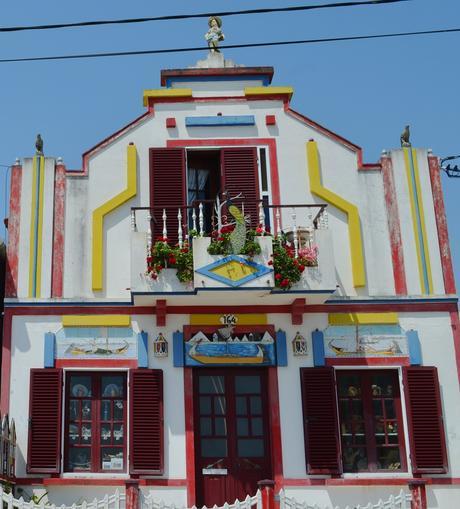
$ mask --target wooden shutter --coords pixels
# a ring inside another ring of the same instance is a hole
[[[447,473],[447,459],[445,438],[442,413],[442,409],[437,371],[436,367],[426,367],[412,366],[403,368],[408,421],[412,468],[413,474],[430,473]]]
[[[244,202],[245,215],[249,215],[251,220],[250,223],[252,228],[255,228],[259,222],[258,217],[259,213],[258,208],[259,192],[257,151],[257,147],[240,147],[236,148],[226,148],[222,149],[222,188],[227,191],[230,197],[237,195],[241,192],[245,198],[234,200],[235,204],[239,206]]]
[[[163,370],[135,369],[130,371],[130,407],[131,411],[130,428],[130,472],[134,474],[163,474]]]
[[[181,148],[150,148],[150,206],[156,208],[152,214],[152,225],[153,241],[162,236],[163,228],[162,209],[165,208],[167,215],[167,234],[171,245],[176,245],[178,238],[178,219],[177,221],[178,208],[186,206],[185,171],[185,149]],[[187,214],[182,210],[183,223],[187,222]]]
[[[62,392],[62,370],[46,368],[44,369],[32,369],[30,375],[29,429],[27,473],[59,473],[61,462],[61,414]]]
[[[342,472],[340,445],[338,432],[337,399],[334,371],[332,367],[317,367],[313,368],[304,368],[300,369],[301,379],[305,445],[307,469],[308,474],[338,474]]]

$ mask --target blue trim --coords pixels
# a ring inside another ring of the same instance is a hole
[[[221,76],[186,76],[170,77],[165,80],[166,88],[171,88],[172,82],[202,82],[223,81],[221,82],[230,81],[254,81],[252,80],[262,81],[264,87],[270,85],[270,79],[268,75],[248,75],[240,76],[236,75],[228,76],[223,75]]]
[[[336,289],[330,290],[331,289],[317,290],[306,290],[308,289],[302,290],[277,290],[275,289],[271,291],[271,294],[321,294],[332,293],[336,291]]]
[[[55,358],[55,334],[50,332],[44,334],[44,368],[54,368],[55,364],[54,362]]]
[[[182,367],[185,365],[184,358],[184,344],[183,333],[177,331],[173,333],[173,367]]]
[[[414,330],[410,330],[406,332],[408,344],[410,363],[412,365],[422,365],[422,357],[421,346],[418,334],[418,332]]]
[[[276,343],[277,365],[285,368],[288,364],[287,347],[286,337],[286,333],[279,329],[276,333]]]
[[[186,127],[197,127],[220,126],[250,126],[255,125],[255,117],[252,115],[237,115],[233,116],[205,116],[189,117],[185,117],[185,123]]]
[[[352,299],[352,298],[344,300],[327,300],[325,304],[341,304],[345,306],[352,304],[368,304],[371,306],[374,304],[395,304],[418,303],[434,303],[438,302],[451,303],[458,303],[458,298],[447,297],[431,298],[416,298],[412,299],[404,298],[382,299],[371,299],[373,300],[365,299]]]
[[[148,368],[148,334],[143,331],[137,334],[138,356],[138,368]]]
[[[316,367],[321,366],[325,366],[325,356],[324,339],[324,335],[322,331],[316,330],[312,332],[313,355],[314,365]]]

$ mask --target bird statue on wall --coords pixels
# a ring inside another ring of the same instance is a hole
[[[409,147],[411,146],[410,139],[410,130],[409,125],[406,125],[400,137],[401,147]]]
[[[246,240],[246,224],[244,215],[240,209],[230,200],[227,201],[228,206],[228,210],[231,215],[235,220],[235,228],[231,233],[229,237],[230,242],[232,249],[233,254],[240,254],[245,244]]]
[[[36,155],[43,155],[43,139],[42,139],[40,134],[38,134],[36,140],[35,144],[36,150]]]

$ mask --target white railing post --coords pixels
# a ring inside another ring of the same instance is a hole
[[[7,509],[13,509],[13,495],[11,491],[8,495],[7,493],[6,501],[4,498],[4,500],[7,504]]]
[[[131,229],[134,233],[135,232],[137,231],[136,216],[136,212],[133,208],[131,211]]]
[[[163,218],[163,239],[167,239],[167,220],[166,209],[163,209],[162,220]]]
[[[200,202],[199,207],[199,233],[200,237],[203,237],[204,235],[204,220],[203,207],[203,203]]]
[[[178,210],[177,220],[178,218],[178,240],[179,248],[181,249],[183,245],[183,240],[182,221],[182,215],[180,207]]]
[[[149,257],[151,253],[152,243],[152,236],[151,225],[152,217],[149,212],[147,219],[147,254]]]
[[[296,220],[296,212],[294,208],[293,207],[293,211],[291,215],[293,223],[293,234],[294,252],[295,258],[298,258],[298,234]]]
[[[196,212],[195,207],[193,207],[192,212],[192,228],[196,233],[197,229],[196,216]]]
[[[265,215],[263,205],[260,201],[259,206],[259,225],[265,232]]]
[[[276,227],[275,234],[277,236],[279,236],[281,232],[281,227],[280,216],[281,216],[280,212],[280,208],[279,207],[276,209],[275,218]]]

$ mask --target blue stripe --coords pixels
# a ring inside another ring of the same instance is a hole
[[[142,331],[143,332],[138,333],[137,337],[138,355],[138,368],[148,368],[148,336],[146,332]]]
[[[270,79],[268,75],[247,75],[243,76],[235,75],[233,76],[188,76],[170,77],[166,79],[166,87],[170,89],[173,82],[192,82],[233,81],[253,81],[255,80],[262,81],[263,86],[266,86],[270,85]]]
[[[312,332],[313,357],[315,367],[321,366],[325,366],[325,355],[324,340],[324,336],[323,332],[317,329]]]
[[[287,346],[286,337],[286,333],[279,329],[276,333],[276,342],[277,362],[278,366],[282,367],[286,367],[288,364]]]
[[[208,116],[186,117],[185,122],[186,127],[196,127],[219,126],[242,126],[255,125],[255,117],[252,115],[239,115],[237,116]]]

